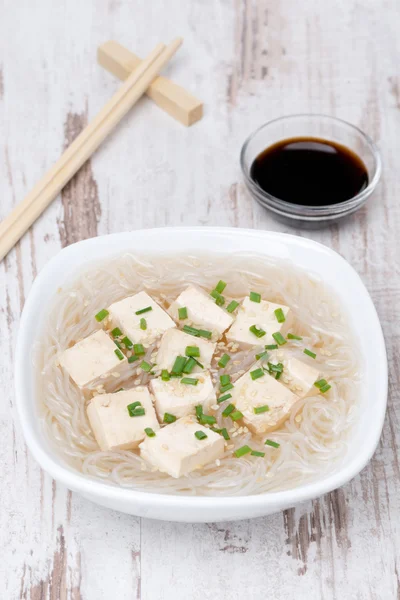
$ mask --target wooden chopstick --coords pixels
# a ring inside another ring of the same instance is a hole
[[[6,217],[0,225],[0,260],[5,256],[68,182],[137,101],[145,92],[158,73],[174,54],[182,43],[182,38],[177,38],[166,47],[162,44],[158,45],[126,80],[117,92],[67,149],[57,162],[35,186],[19,205]]]

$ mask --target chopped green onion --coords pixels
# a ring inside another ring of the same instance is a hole
[[[230,418],[234,421],[236,421],[244,417],[243,413],[238,410],[236,410],[230,414]]]
[[[121,340],[122,345],[123,343],[127,349],[131,349],[133,348],[133,344],[131,340],[126,336]]]
[[[127,408],[130,415],[135,409],[142,406],[140,401],[137,401],[128,405],[127,404]]]
[[[121,344],[116,340],[114,340],[115,345],[120,349],[121,349]]]
[[[181,356],[177,356],[173,365],[171,372],[171,374],[176,375],[181,375],[187,359],[186,358]]]
[[[278,323],[282,323],[286,321],[282,308],[279,308],[275,310],[274,313],[278,322]]]
[[[210,293],[210,296],[214,298],[217,305],[222,307],[225,302],[225,299],[218,291],[214,290]]]
[[[187,385],[191,385],[195,386],[197,385],[199,380],[196,378],[195,378],[183,377],[180,382],[183,384]]]
[[[221,430],[221,434],[224,438],[226,440],[230,440],[230,438],[226,428],[222,428]]]
[[[225,353],[221,358],[218,363],[218,366],[222,368],[225,368],[227,364],[230,360],[230,356],[229,355]]]
[[[197,405],[195,408],[196,414],[196,416],[199,420],[203,414],[203,406],[201,405]]]
[[[182,308],[178,308],[178,316],[180,320],[183,320],[188,318],[188,316],[187,307],[180,307]]]
[[[249,330],[258,338],[260,338],[266,335],[266,332],[262,329],[259,327],[255,325],[253,325],[249,327]]]
[[[328,384],[320,388],[320,392],[323,393],[324,393],[330,389],[331,389],[331,385]]]
[[[310,350],[306,348],[303,350],[304,354],[305,354],[309,356],[314,359],[316,358],[316,353],[315,353]]]
[[[234,410],[235,412],[235,405],[231,404],[229,404],[222,413],[223,418],[224,417],[228,417]]]
[[[142,344],[134,344],[133,347],[134,354],[135,354],[138,356],[143,355],[145,354],[145,350]]]
[[[257,369],[249,373],[253,381],[259,378],[264,376],[264,372],[262,368],[257,368]]]
[[[264,359],[268,357],[268,353],[266,350],[260,353],[255,356],[257,360]]]
[[[190,326],[184,324],[183,331],[189,334],[194,336],[199,337],[199,330]]]
[[[286,344],[287,342],[284,338],[280,332],[275,332],[277,333],[273,333],[272,336],[274,338],[278,345],[281,345],[279,346]]]
[[[147,330],[147,322],[145,318],[141,318],[140,321],[140,329],[143,330]]]
[[[140,315],[153,310],[152,307],[153,306],[148,306],[148,307],[141,309],[135,312],[136,315]]]
[[[114,351],[114,352],[120,361],[124,359],[124,356],[122,352],[120,351],[122,350],[117,349],[115,350]]]
[[[252,452],[251,448],[247,445],[244,445],[236,450],[234,453],[234,455],[238,458],[243,456],[247,454]]]
[[[170,423],[168,424],[175,422],[177,418],[173,415],[169,413],[165,412],[164,415],[163,422],[166,423]]]
[[[106,318],[109,314],[109,311],[105,309],[101,309],[95,316],[95,319],[99,322],[100,322]]]
[[[220,393],[224,393],[234,388],[234,384],[232,383],[227,383],[229,384],[220,387]]]
[[[185,352],[186,356],[191,357],[200,357],[200,351],[199,347],[195,346],[187,346]]]
[[[140,363],[140,367],[143,371],[147,372],[150,372],[152,368],[152,365],[145,361],[142,361],[141,365]]]
[[[138,356],[134,354],[135,355],[130,356],[128,359],[128,363],[130,363],[130,364],[138,360],[139,358],[139,356]]]
[[[265,348],[267,350],[274,350],[278,349],[278,345],[276,344],[269,344],[271,345],[266,345]]]
[[[231,394],[225,394],[217,399],[217,403],[221,403],[233,397],[232,396]]]
[[[297,340],[301,341],[303,338],[299,336],[295,335],[291,333],[288,333],[287,336],[288,339]]]
[[[261,414],[269,411],[269,406],[267,405],[262,405],[264,406],[254,407],[254,413],[257,414]]]
[[[196,431],[195,434],[194,434],[197,439],[200,440],[206,439],[208,436],[202,431]]]
[[[143,407],[135,409],[130,415],[131,417],[135,417],[144,416],[145,414],[145,410]]]
[[[209,339],[212,337],[212,332],[207,330],[199,330],[199,336],[204,338]]]
[[[206,425],[204,424],[212,425],[216,423],[216,418],[214,417],[215,416],[202,414],[199,420],[201,424]]]
[[[264,452],[254,451],[255,450],[251,451],[251,455],[259,457],[264,457],[265,455],[265,453]]]
[[[275,448],[279,448],[280,446],[280,444],[271,440],[267,439],[264,444]]]
[[[230,383],[231,379],[230,375],[226,374],[220,376],[220,383],[222,387]]]
[[[281,363],[273,364],[275,363],[268,362],[268,367],[270,372],[278,373],[282,373],[283,371],[283,364]]]
[[[182,372],[186,374],[190,374],[193,370],[197,363],[197,361],[192,357],[190,357],[186,362],[186,363],[183,368]]]
[[[234,300],[233,299],[227,307],[227,312],[232,313],[234,312],[239,305],[240,304],[236,301]]]
[[[315,386],[319,389],[327,385],[328,383],[326,379],[321,379],[315,382],[314,381],[314,386]]]
[[[123,335],[122,331],[117,327],[111,331],[112,336],[115,337],[119,337]]]
[[[144,429],[145,432],[148,437],[155,437],[156,435],[153,429],[149,427]]]
[[[227,283],[222,280],[221,279],[215,287],[215,289],[218,293],[222,293],[226,287]]]
[[[250,300],[256,303],[260,303],[261,301],[261,294],[253,292],[250,292]]]
[[[170,377],[168,371],[169,370],[163,369],[161,373],[161,377],[162,381],[169,381],[170,379]]]

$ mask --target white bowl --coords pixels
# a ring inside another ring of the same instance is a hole
[[[373,303],[359,276],[343,258],[329,248],[308,239],[280,233],[230,228],[201,228],[192,227],[153,229],[108,235],[79,242],[64,249],[46,265],[35,280],[22,314],[16,350],[15,380],[17,408],[27,444],[35,458],[44,470],[68,488],[101,505],[134,515],[157,519],[188,522],[208,522],[237,520],[267,515],[329,492],[342,485],[358,474],[371,458],[379,441],[384,419],[387,397],[387,359],[382,331]],[[361,394],[359,418],[349,442],[348,459],[345,464],[329,476],[317,481],[286,491],[239,497],[194,497],[148,493],[106,484],[77,472],[55,454],[41,429],[35,383],[34,367],[30,361],[32,345],[40,338],[43,325],[57,289],[71,279],[88,262],[105,258],[140,247],[141,253],[157,254],[192,251],[232,254],[236,251],[251,251],[262,255],[291,260],[295,265],[328,279],[350,318],[361,347],[364,377]]]

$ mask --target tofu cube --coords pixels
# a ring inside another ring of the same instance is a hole
[[[103,330],[99,330],[63,352],[59,358],[60,365],[65,369],[76,384],[81,388],[92,387],[96,384],[103,383],[112,376],[112,373],[120,375],[127,369],[128,365],[126,357],[120,360],[115,350],[119,352],[116,345]]]
[[[176,329],[170,329],[163,334],[156,360],[157,369],[164,369],[171,370],[177,356],[185,356],[185,351],[187,346],[198,346],[201,355],[197,359],[206,369],[210,368],[213,355],[215,350],[216,344],[199,337],[194,337],[175,328]],[[198,372],[203,369],[196,365],[192,372]]]
[[[167,312],[181,325],[190,325],[199,328],[211,331],[213,332],[213,340],[218,339],[222,334],[233,322],[232,316],[217,305],[212,297],[200,288],[190,285],[178,297],[171,305]],[[183,307],[187,307],[188,318],[184,320],[179,320],[178,309]]]
[[[208,406],[215,404],[216,396],[213,384],[209,374],[204,372],[201,374],[191,374],[186,377],[199,379],[197,385],[190,385],[181,383],[181,378],[172,378],[168,381],[164,381],[160,378],[150,380],[150,387],[155,399],[155,405],[158,417],[162,423],[165,413],[170,413],[178,418],[194,414],[196,405]]]
[[[129,450],[138,447],[139,443],[146,437],[145,428],[150,427],[156,432],[160,428],[158,423],[150,394],[147,387],[139,387],[110,394],[104,394],[94,397],[88,405],[87,412],[90,423],[97,442],[103,451]],[[131,417],[127,407],[134,402],[140,402],[140,406],[145,409],[145,415]]]
[[[112,304],[108,309],[112,327],[119,327],[122,332],[134,343],[141,343],[146,346],[150,345],[167,330],[176,327],[175,323],[171,318],[146,292],[143,291]],[[141,329],[140,323],[142,318],[146,320],[146,329]],[[150,306],[152,310],[139,314],[135,313]]]
[[[226,338],[230,341],[234,341],[247,346],[265,344],[271,344],[276,342],[272,336],[273,333],[279,332],[283,335],[291,327],[292,321],[292,312],[290,308],[281,304],[276,304],[263,300],[259,303],[251,301],[247,296],[238,310],[236,319],[232,326],[226,334]],[[259,339],[250,329],[251,326],[257,326],[267,333]],[[279,323],[274,311],[281,308],[286,319],[283,323]]]
[[[288,417],[292,407],[299,399],[294,393],[273,377],[267,373],[258,379],[252,380],[250,373],[257,367],[253,367],[236,381],[234,388],[229,392],[233,395],[231,401],[236,407],[244,415],[243,420],[247,427],[253,432],[257,434],[262,434],[276,430],[283,424]],[[254,412],[254,408],[268,406],[270,410],[257,414]]]
[[[270,360],[271,363],[283,363],[283,373],[279,380],[283,384],[287,386],[292,391],[301,398],[318,394],[319,392],[318,388],[313,384],[320,379],[320,370],[292,356],[281,350],[274,351],[274,355]]]
[[[146,438],[140,445],[141,456],[151,465],[175,478],[188,474],[194,470],[214,461],[224,455],[224,440],[222,436],[201,425],[192,417],[184,417],[172,424],[160,429],[156,436],[152,438]],[[203,431],[207,437],[200,440],[194,435],[198,431]]]

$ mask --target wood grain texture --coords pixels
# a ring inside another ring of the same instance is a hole
[[[1,424],[0,465],[0,598],[6,600],[126,600],[232,600],[273,598],[277,600],[395,600],[399,598],[400,548],[400,303],[400,215],[398,165],[398,141],[400,137],[399,46],[400,6],[397,0],[338,0],[334,2],[282,0],[230,0],[138,3],[127,0],[44,0],[34,5],[28,0],[3,1],[0,25],[0,218],[4,217],[60,155],[63,149],[116,90],[117,83],[96,64],[96,46],[112,38],[144,55],[156,43],[182,34],[186,43],[166,74],[205,100],[204,120],[186,130],[145,99],[135,108],[0,266]],[[371,293],[381,319],[387,344],[390,373],[389,407],[382,438],[373,460],[356,479],[334,493],[271,517],[236,523],[189,525],[140,520],[98,507],[63,488],[40,470],[27,451],[15,415],[12,379],[14,344],[21,310],[35,275],[62,246],[93,235],[145,227],[188,224],[227,225],[289,232],[315,239],[337,250],[357,269]],[[306,233],[280,224],[248,197],[241,179],[238,156],[243,139],[260,123],[283,114],[306,111],[331,113],[363,127],[381,146],[385,170],[378,190],[366,208],[339,225]]]

